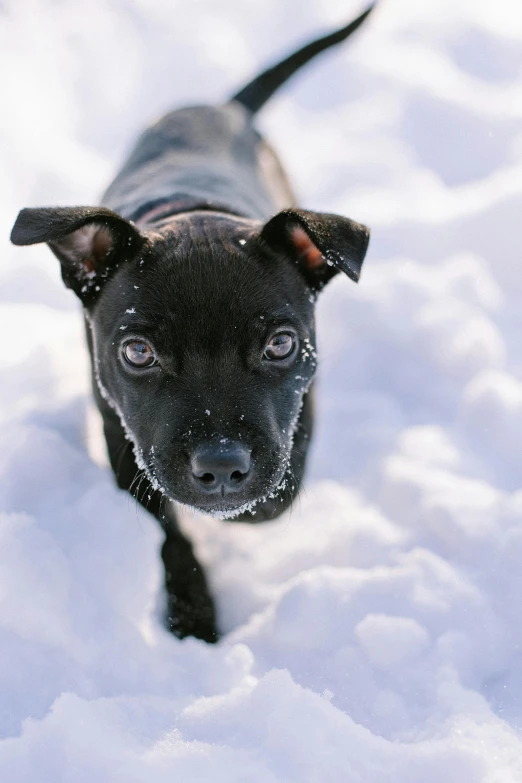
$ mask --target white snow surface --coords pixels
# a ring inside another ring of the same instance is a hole
[[[90,394],[80,308],[60,280],[57,262],[46,248],[15,249],[6,240],[20,206],[95,203],[139,131],[162,112],[182,104],[221,101],[257,71],[305,40],[347,20],[362,8],[350,0],[200,0],[192,3],[170,0],[3,0],[0,7],[1,157],[0,221],[1,425],[0,474],[0,780],[14,783],[211,781],[215,783],[514,783],[522,782],[522,352],[522,129],[522,9],[519,0],[385,0],[353,41],[308,68],[271,102],[258,121],[283,158],[305,208],[343,213],[372,227],[372,239],[360,285],[336,278],[319,303],[320,380],[317,429],[306,491],[284,519],[253,527],[194,515],[184,519],[210,574],[224,637],[217,646],[171,637],[157,621],[160,533],[154,520],[115,486],[110,470],[88,455],[100,441],[86,426]]]

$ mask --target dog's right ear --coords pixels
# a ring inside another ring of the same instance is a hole
[[[369,241],[369,229],[365,226],[347,218],[338,215],[295,209],[286,209],[271,218],[262,229],[259,238],[262,243],[276,252],[282,252],[294,261],[311,287],[319,291],[337,272],[344,272],[353,282],[358,282]]]
[[[100,207],[67,207],[23,209],[19,214],[11,233],[11,241],[16,245],[29,245],[46,242],[61,263],[62,277],[66,286],[70,288],[86,303],[93,299],[103,283],[115,270],[121,262],[134,255],[141,247],[145,239],[132,223],[108,209]]]

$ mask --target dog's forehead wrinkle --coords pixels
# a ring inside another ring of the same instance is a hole
[[[235,237],[233,248],[226,247],[213,236],[213,241],[179,241],[179,237],[164,237],[149,246],[142,256],[119,270],[108,284],[102,296],[105,301],[112,299],[115,304],[107,310],[118,309],[118,318],[121,310],[136,309],[145,328],[158,324],[168,324],[178,335],[182,330],[189,339],[229,326],[237,331],[250,329],[253,316],[262,315],[266,322],[282,320],[287,316],[308,323],[314,315],[308,288],[293,265],[277,259],[268,259],[261,253],[246,253]],[[194,329],[184,328],[193,323]]]
[[[133,303],[138,311],[155,309],[164,318],[171,314],[179,319],[197,323],[204,320],[218,325],[224,322],[234,322],[241,324],[259,314],[268,319],[299,315],[306,317],[311,311],[309,298],[305,289],[301,291],[290,290],[287,282],[283,276],[265,268],[259,262],[239,263],[231,257],[217,258],[196,253],[184,259],[160,259],[142,282],[139,297],[133,297]]]

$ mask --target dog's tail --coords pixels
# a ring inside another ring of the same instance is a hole
[[[356,31],[375,7],[375,1],[361,15],[344,27],[306,45],[279,63],[263,72],[236,94],[232,99],[239,102],[253,113],[257,112],[279,87],[300,68],[313,58],[328,48],[343,41]]]

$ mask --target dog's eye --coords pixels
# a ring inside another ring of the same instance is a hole
[[[158,361],[153,350],[149,344],[143,341],[137,340],[126,342],[123,348],[123,355],[127,362],[133,366],[142,368],[145,367],[150,367]]]
[[[290,356],[294,349],[295,343],[295,339],[292,334],[285,332],[280,332],[272,337],[268,344],[266,346],[264,352],[264,358],[271,360],[281,360]]]

